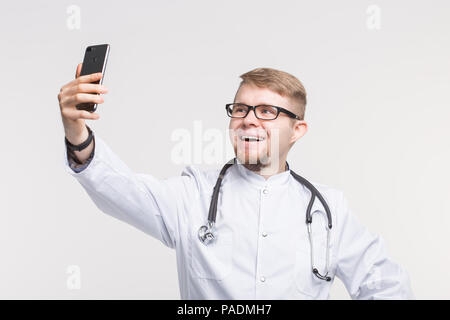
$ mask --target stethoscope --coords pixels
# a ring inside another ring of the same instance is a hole
[[[311,196],[306,213],[306,221],[311,251],[311,261],[312,271],[320,280],[331,281],[331,277],[327,275],[329,271],[330,239],[330,233],[332,226],[332,219],[330,210],[325,200],[318,190],[308,181],[291,170],[290,171],[291,175],[299,182],[308,188],[311,192]],[[311,229],[312,219],[311,210],[316,197],[317,197],[322,204],[326,212],[328,224],[327,229],[326,263],[325,270],[325,275],[321,275],[314,264],[314,256],[312,236],[312,227]],[[204,245],[208,245],[214,242],[216,238],[214,229],[215,225],[218,199],[221,183],[224,177],[226,170],[231,166],[236,163],[236,157],[225,164],[221,171],[214,187],[209,211],[207,224],[200,227],[198,234],[199,239]],[[286,163],[287,170],[289,170],[289,166],[287,162]]]

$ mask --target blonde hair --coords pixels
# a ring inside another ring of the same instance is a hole
[[[303,121],[304,117],[306,104],[307,101],[306,96],[306,91],[302,83],[294,76],[286,72],[270,68],[257,68],[245,73],[240,76],[242,80],[238,88],[245,84],[252,84],[260,88],[266,88],[275,92],[284,97],[290,98],[295,103],[294,107],[297,112],[295,112]]]

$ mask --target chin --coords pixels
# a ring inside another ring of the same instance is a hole
[[[244,164],[253,165],[265,166],[268,164],[267,161],[267,157],[263,155],[258,153],[245,152],[241,152],[236,154],[237,159],[242,163]]]

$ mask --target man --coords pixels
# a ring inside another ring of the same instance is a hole
[[[101,79],[99,74],[79,76],[79,64],[76,79],[63,86],[58,97],[66,136],[65,164],[68,172],[77,179],[100,210],[128,223],[158,239],[167,246],[176,250],[181,299],[327,299],[335,275],[341,279],[353,299],[402,299],[413,298],[407,273],[389,258],[382,239],[372,234],[357,221],[350,211],[341,191],[319,184],[313,183],[331,209],[332,229],[327,228],[327,216],[323,205],[316,199],[312,207],[312,235],[309,239],[305,215],[311,196],[309,189],[292,177],[286,160],[289,149],[307,132],[307,124],[304,120],[306,93],[300,81],[288,73],[268,68],[260,68],[244,73],[233,103],[227,105],[231,141],[236,155],[236,160],[223,175],[218,200],[215,230],[216,240],[208,245],[199,240],[199,228],[206,224],[214,187],[219,176],[219,170],[203,170],[193,166],[186,167],[181,176],[160,181],[151,175],[134,173],[111,150],[101,138],[93,135],[84,123],[85,119],[98,120],[98,114],[78,110],[74,107],[82,102],[102,103],[103,99],[95,93],[107,93],[106,87],[89,83]],[[74,151],[73,146],[83,144],[84,150]],[[312,272],[313,267],[318,269],[320,277]],[[329,244],[326,238],[330,230]]]

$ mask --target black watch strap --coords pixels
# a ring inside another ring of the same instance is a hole
[[[86,127],[88,131],[89,134],[87,139],[85,141],[78,145],[74,145],[68,141],[67,137],[65,137],[65,141],[68,149],[69,149],[72,151],[80,151],[86,148],[91,142],[94,136],[93,132],[86,124]]]

